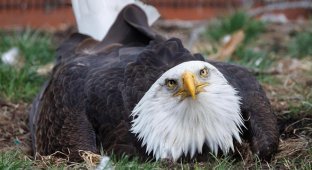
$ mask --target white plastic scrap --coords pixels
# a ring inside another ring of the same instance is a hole
[[[5,64],[19,68],[23,67],[24,63],[24,61],[23,56],[21,56],[18,48],[16,47],[14,47],[12,48],[6,52],[2,54],[1,59],[4,64]]]

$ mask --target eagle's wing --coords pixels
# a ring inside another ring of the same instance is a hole
[[[78,150],[85,150],[98,152],[96,141],[96,131],[94,130],[95,122],[90,122],[91,117],[87,113],[88,109],[87,104],[90,101],[94,103],[98,102],[92,93],[94,88],[105,91],[96,91],[96,93],[109,97],[113,99],[118,97],[118,89],[110,89],[109,86],[114,88],[118,84],[112,84],[119,80],[122,75],[124,65],[133,60],[131,56],[120,56],[124,53],[119,51],[119,46],[107,50],[103,50],[99,52],[87,51],[75,51],[68,53],[69,57],[60,55],[56,65],[53,70],[51,77],[33,103],[33,108],[30,114],[30,124],[32,128],[32,132],[34,151],[43,154],[51,154],[57,151],[61,151],[65,153],[70,153],[70,159],[75,160],[79,159]],[[104,107],[108,110],[110,105],[105,103]],[[92,115],[97,113],[88,112]],[[96,83],[101,82],[101,84]]]
[[[245,68],[236,65],[224,63],[223,62],[207,61],[214,65],[225,77],[232,86],[239,91],[239,95],[242,99],[241,104],[241,108],[247,129],[244,134],[250,142],[253,153],[257,154],[261,159],[270,160],[276,151],[278,146],[279,140],[279,134],[277,124],[277,119],[272,109],[269,101],[264,91],[261,86],[253,75]]]

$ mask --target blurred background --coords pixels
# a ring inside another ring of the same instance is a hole
[[[273,14],[277,14],[281,13],[288,19],[294,20],[299,19],[307,19],[311,13],[311,6],[307,5],[310,0],[142,0],[142,2],[152,5],[159,10],[162,19],[195,20],[207,20],[215,18],[215,17],[225,15],[239,9],[245,9],[252,13],[253,12],[255,16],[260,16],[268,13]],[[71,0],[0,0],[0,22],[0,28],[28,27],[48,29],[49,30],[62,29],[75,25],[75,20],[72,9]],[[264,8],[272,6],[275,8],[270,10]],[[264,9],[259,11],[259,8]]]
[[[275,159],[268,165],[259,165],[285,169],[311,169],[312,164],[312,29],[312,0],[141,0],[145,3],[154,6],[162,16],[151,26],[159,33],[167,37],[179,37],[187,48],[194,53],[201,53],[207,58],[241,65],[248,68],[259,80],[267,94],[278,117],[281,136],[279,151]],[[29,157],[29,132],[27,122],[27,112],[33,99],[48,76],[53,66],[55,51],[60,43],[72,33],[77,32],[77,26],[71,0],[0,0],[0,135],[0,166],[5,165],[23,169],[29,166],[45,168],[50,168],[58,165],[39,162],[32,162],[24,157]],[[244,161],[234,163],[226,159],[220,162],[228,169],[239,164],[246,168],[259,167],[257,163],[246,157]],[[219,165],[220,161],[207,167],[214,168]]]

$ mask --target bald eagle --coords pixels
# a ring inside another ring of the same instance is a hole
[[[275,153],[279,142],[276,117],[264,92],[254,76],[244,68],[239,66],[225,63],[205,60],[201,54],[192,54],[184,48],[180,40],[176,38],[166,39],[156,33],[148,26],[146,17],[143,11],[135,5],[129,5],[122,10],[112,27],[103,41],[99,42],[85,35],[75,33],[58,48],[56,65],[53,70],[52,75],[34,101],[30,114],[30,126],[32,137],[33,150],[43,155],[51,154],[59,150],[70,155],[71,160],[76,161],[80,159],[78,151],[83,150],[99,153],[100,148],[109,153],[113,152],[116,156],[125,154],[131,156],[137,156],[143,159],[169,159],[175,161],[183,157],[192,159],[196,159],[211,152],[215,154],[227,154],[235,151],[235,145],[241,144],[243,139],[249,141],[252,151],[262,159],[269,160]]]

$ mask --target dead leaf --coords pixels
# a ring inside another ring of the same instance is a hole
[[[231,35],[228,41],[220,48],[218,54],[213,58],[217,60],[224,61],[230,59],[231,55],[234,53],[238,46],[244,39],[245,35],[243,30],[239,30]]]

